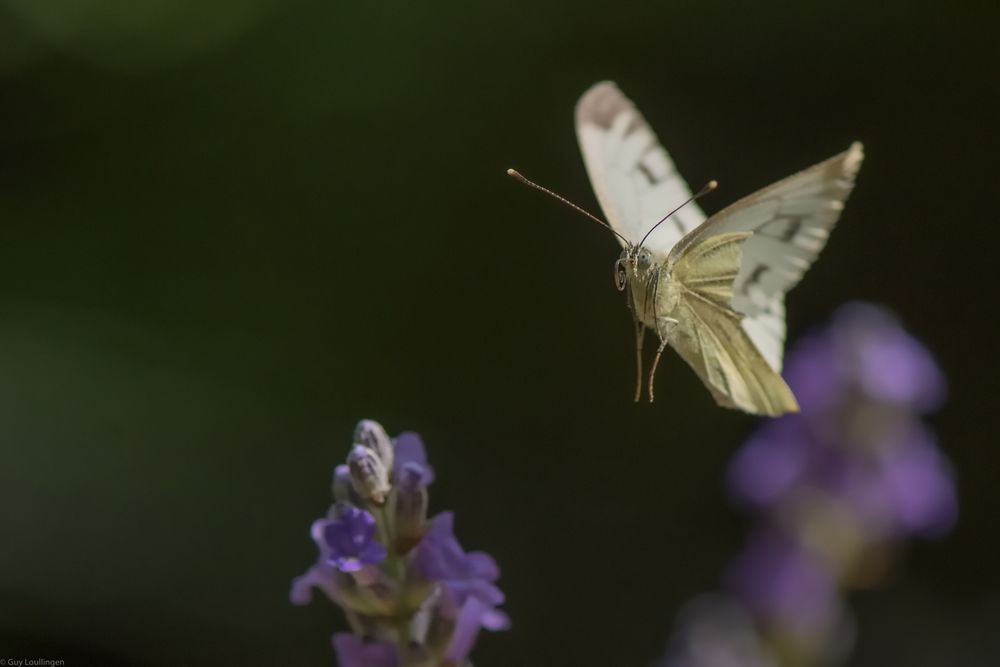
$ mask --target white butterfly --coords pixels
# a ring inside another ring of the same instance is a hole
[[[863,157],[861,144],[855,142],[847,151],[750,195],[708,219],[695,203],[689,203],[665,218],[668,212],[691,199],[690,191],[644,118],[612,82],[600,82],[586,92],[576,106],[576,128],[586,167],[599,202],[624,249],[616,265],[618,288],[627,291],[636,326],[637,401],[641,391],[643,333],[649,327],[661,340],[648,382],[649,398],[653,399],[653,377],[662,351],[669,343],[699,375],[719,405],[771,416],[798,410],[796,399],[780,375],[785,334],[784,294],[796,285],[822,249],[850,191]]]

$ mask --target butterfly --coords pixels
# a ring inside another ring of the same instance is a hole
[[[608,227],[620,240],[623,250],[615,265],[616,287],[627,295],[635,326],[637,375],[635,401],[641,398],[643,337],[649,328],[660,340],[647,383],[649,400],[653,401],[655,369],[666,346],[672,346],[703,381],[718,405],[768,417],[799,410],[796,398],[781,376],[785,332],[784,295],[796,285],[821,251],[842,210],[863,159],[862,145],[856,141],[844,152],[748,196],[708,218],[693,200],[715,187],[714,181],[694,197],[645,119],[613,82],[601,82],[588,89],[576,105],[576,129],[586,169],[608,224],[511,170],[513,176],[558,198]]]

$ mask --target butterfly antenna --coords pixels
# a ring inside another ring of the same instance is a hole
[[[609,224],[602,220],[558,194],[544,187],[539,185],[528,179],[514,169],[508,169],[507,174],[524,184],[549,195],[601,225],[617,236],[625,243],[627,247],[631,246],[628,240],[623,236],[612,228]]]
[[[711,180],[697,193],[693,195],[651,227],[644,236],[637,247],[641,247],[650,234],[661,224],[670,218],[680,210],[690,203],[716,189],[718,185],[717,181]]]

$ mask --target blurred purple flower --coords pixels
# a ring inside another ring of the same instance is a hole
[[[775,502],[797,487],[809,472],[815,453],[815,444],[804,430],[804,423],[798,419],[781,419],[768,422],[734,455],[729,467],[728,478],[730,489],[736,498],[750,505],[761,506]]]
[[[814,415],[837,404],[851,390],[862,392],[870,399],[926,412],[939,407],[946,395],[946,385],[943,375],[928,350],[900,326],[893,316],[883,309],[870,304],[853,303],[839,308],[827,329],[811,333],[798,342],[786,361],[784,375],[799,401],[803,413]]]
[[[930,353],[883,309],[867,304],[850,304],[839,309],[829,325],[804,337],[788,354],[784,376],[797,397],[802,411],[764,422],[732,459],[727,480],[732,496],[758,514],[757,532],[728,570],[726,582],[733,599],[752,613],[763,644],[781,648],[775,653],[794,664],[836,664],[844,659],[853,633],[841,599],[841,589],[873,582],[881,572],[887,548],[912,536],[937,537],[947,532],[957,520],[958,508],[952,470],[920,416],[942,404],[946,391],[945,380]],[[725,658],[720,664],[741,664],[729,660],[735,653],[702,650],[699,655]],[[707,666],[717,663],[690,659],[676,664]],[[694,650],[682,641],[689,659]]]
[[[899,404],[924,412],[937,408],[943,401],[946,391],[944,377],[928,350],[900,326],[893,316],[886,311],[872,304],[852,303],[837,311],[830,333],[841,342],[843,357],[850,359],[854,377],[862,389],[874,400]]]
[[[386,559],[387,553],[385,546],[375,540],[376,524],[374,517],[366,511],[348,505],[335,519],[320,519],[313,524],[313,535],[322,552],[325,550],[327,562],[342,572],[357,572],[365,565],[375,565]]]
[[[397,648],[393,643],[371,641],[349,633],[336,633],[331,640],[337,655],[339,667],[398,667],[400,663]]]
[[[846,381],[836,353],[836,346],[832,338],[824,333],[814,333],[805,336],[797,342],[793,350],[786,357],[782,374],[795,396],[802,412],[818,413],[836,405],[846,387]]]
[[[734,592],[758,617],[769,623],[795,627],[800,631],[809,631],[830,625],[839,614],[839,599],[834,576],[823,563],[793,540],[777,534],[762,534],[755,537],[731,567],[727,576],[728,584]]]
[[[921,428],[922,439],[917,439],[886,453],[883,463],[883,484],[889,496],[896,523],[901,532],[933,537],[941,536],[951,529],[957,519],[958,504],[950,466],[935,445],[933,434]]]
[[[734,456],[727,478],[734,497],[758,509],[790,502],[803,492],[818,491],[835,498],[852,509],[872,540],[911,534],[939,535],[953,525],[958,509],[950,467],[935,447],[933,435],[919,420],[918,411],[937,404],[943,398],[944,380],[928,352],[886,312],[868,304],[849,304],[838,311],[830,327],[810,335],[790,352],[785,374],[800,400],[802,412],[765,423]]]

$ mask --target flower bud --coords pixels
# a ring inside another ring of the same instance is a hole
[[[354,490],[363,500],[370,500],[377,505],[384,504],[390,490],[390,486],[387,469],[377,454],[372,450],[362,445],[355,445],[352,449],[347,461]]]
[[[428,500],[427,490],[423,480],[425,475],[424,467],[417,463],[407,462],[398,474],[395,490],[395,519],[396,537],[401,551],[405,553],[420,540],[424,533]]]
[[[381,425],[373,420],[362,420],[357,424],[354,434],[354,443],[359,444],[373,451],[380,459],[387,472],[391,472],[394,460],[394,447],[391,439]]]
[[[335,467],[331,486],[333,499],[339,503],[350,502],[356,498],[353,490],[352,481],[350,470],[348,465],[342,464]]]

